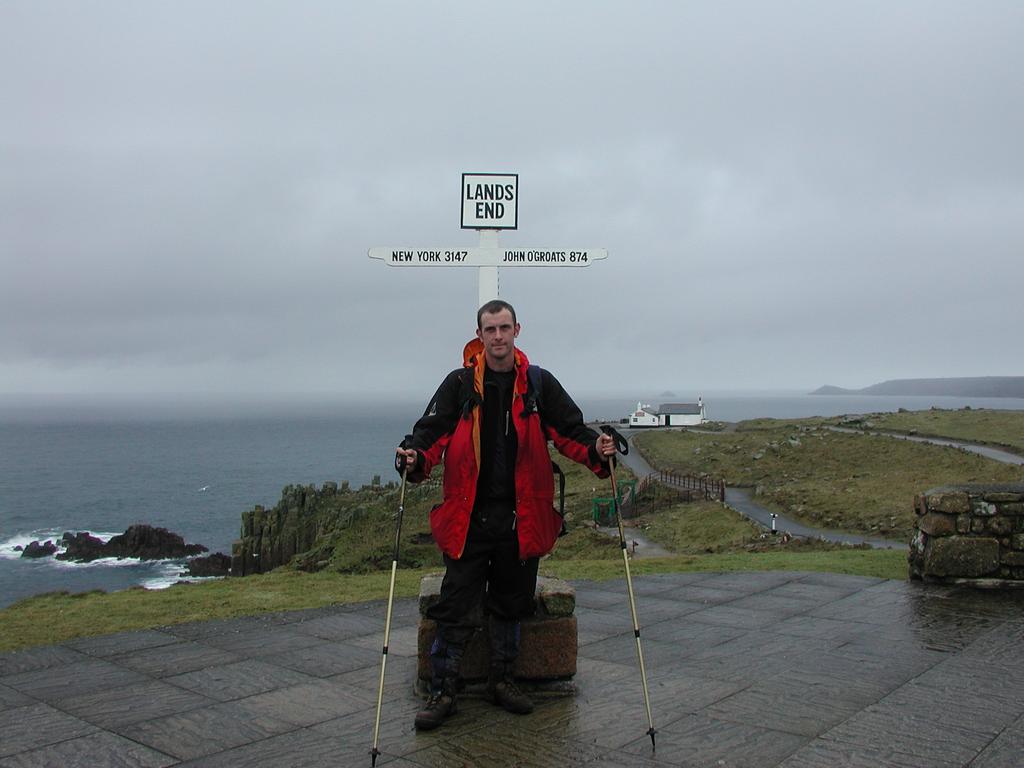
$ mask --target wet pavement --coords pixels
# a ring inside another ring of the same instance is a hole
[[[459,713],[435,732],[417,733],[411,723],[421,701],[413,695],[417,606],[412,598],[396,602],[385,690],[378,766],[785,766],[1006,767],[1024,764],[1024,591],[994,593],[828,573],[695,573],[640,577],[634,580],[658,747],[652,754],[624,582],[578,582],[579,666],[574,697],[540,699],[533,715],[516,717],[478,699],[462,699]],[[369,766],[385,607],[375,602],[233,620],[177,625],[0,654],[0,766]]]

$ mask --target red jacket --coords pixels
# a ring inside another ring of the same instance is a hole
[[[518,347],[515,351],[515,379],[512,404],[512,415],[518,440],[514,476],[519,554],[522,559],[541,556],[551,551],[561,529],[561,519],[554,507],[554,483],[547,441],[551,440],[559,452],[591,469],[599,477],[608,477],[608,465],[600,461],[594,445],[598,434],[583,424],[582,413],[556,379],[547,371],[541,370],[540,412],[525,413],[529,361]],[[434,539],[443,552],[456,560],[462,556],[475,499],[480,467],[480,408],[476,406],[483,399],[484,352],[481,342],[475,338],[464,348],[464,368],[472,369],[473,393],[467,398],[463,368],[452,371],[441,384],[405,446],[419,451],[419,459],[408,475],[410,481],[416,482],[428,476],[435,465],[444,460],[443,501],[431,511],[430,520]]]

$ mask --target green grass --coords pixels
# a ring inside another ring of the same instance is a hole
[[[874,429],[933,436],[939,436],[971,442],[984,443],[1006,447],[1024,454],[1024,411],[993,410],[989,409],[951,410],[936,410],[872,414],[866,417]]]
[[[52,593],[29,598],[0,611],[0,652],[100,635],[194,621],[203,621],[387,598],[390,570],[371,574],[304,573],[281,568],[269,574],[195,584],[184,584],[154,591],[139,588],[111,593],[91,592],[75,595]],[[899,579],[906,578],[905,553],[885,550],[850,550],[830,552],[739,552],[709,555],[694,555],[631,561],[632,575],[679,572],[764,571],[820,571]],[[543,560],[541,572],[567,579],[607,580],[624,577],[621,555],[615,542],[616,559]],[[396,595],[403,598],[417,595],[421,576],[436,569],[421,568],[397,571]]]
[[[787,427],[795,429],[819,427],[823,425],[848,426],[864,429],[946,438],[1005,447],[1024,455],[1024,411],[967,408],[955,410],[934,408],[921,411],[879,412],[848,417],[814,417],[796,420],[783,420],[764,418],[747,420],[737,424],[737,430],[741,432],[778,429]]]
[[[746,546],[759,537],[760,529],[747,519],[717,501],[698,501],[689,503],[674,503],[665,508],[629,521],[631,526],[638,528],[649,538],[672,552],[680,554],[700,554],[730,551]]]
[[[742,424],[742,432],[708,435],[683,432],[651,432],[638,436],[635,442],[655,467],[725,478],[729,485],[753,486],[758,503],[810,525],[909,540],[914,525],[913,496],[935,486],[976,482],[1021,482],[1024,478],[1023,468],[1006,465],[954,448],[898,440],[883,436],[838,433],[815,426],[813,421],[781,422],[761,421]]]

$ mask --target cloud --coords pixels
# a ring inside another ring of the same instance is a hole
[[[525,3],[514,7],[472,3],[286,4],[174,3],[7,3],[0,7],[0,168],[0,391],[292,391],[429,390],[458,357],[473,328],[478,283],[474,269],[392,269],[365,257],[369,246],[474,246],[477,235],[459,229],[456,190],[464,170],[520,173],[520,229],[500,236],[507,245],[606,247],[611,258],[585,269],[502,269],[501,292],[521,309],[524,349],[574,387],[600,390],[813,387],[826,381],[855,387],[898,376],[1013,374],[1024,229],[1024,107],[1016,97],[1024,13],[1015,3],[920,3]]]

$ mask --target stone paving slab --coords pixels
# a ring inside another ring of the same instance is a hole
[[[686,766],[770,768],[946,768],[1020,768],[1024,763],[1024,595],[817,573],[690,573],[640,577],[634,580],[658,751],[652,753],[624,581],[576,583],[579,650],[575,697],[538,698],[534,715],[515,717],[479,699],[462,697],[459,712],[435,732],[417,733],[411,723],[421,701],[415,696],[417,600],[395,603],[381,721],[379,765],[412,768],[443,766]],[[386,604],[377,602],[165,627],[83,640],[0,655],[0,766],[339,766],[369,766]]]
[[[12,755],[54,743],[57,743],[100,730],[91,724],[62,712],[44,703],[33,703],[0,713],[0,757]]]
[[[123,632],[110,635],[81,639],[67,643],[67,647],[97,658],[103,658],[147,649],[164,647],[181,642],[179,638],[171,634],[157,631],[143,630],[131,632]]]
[[[248,659],[237,662],[213,666],[165,679],[168,683],[219,701],[238,700],[284,687],[313,681],[310,677],[299,672],[273,664],[252,659]]]
[[[294,725],[270,716],[260,716],[244,709],[234,702],[227,702],[162,717],[158,717],[117,729],[120,734],[132,740],[182,760],[187,760],[217,753],[294,730]]]
[[[63,699],[58,703],[61,710],[105,729],[113,729],[126,725],[192,709],[212,703],[211,699],[162,681],[154,680],[118,688],[104,689]]]
[[[35,703],[35,700],[25,695],[5,686],[0,686],[0,712],[6,709],[23,706]]]
[[[226,665],[243,659],[237,654],[195,642],[182,641],[172,645],[147,648],[111,658],[115,663],[154,678],[160,678],[179,675],[210,667]]]
[[[95,733],[15,755],[0,761],[0,768],[54,768],[58,766],[88,766],[110,768],[166,768],[179,762],[174,758],[107,731],[100,731]]]
[[[57,666],[17,674],[0,678],[0,683],[42,701],[51,703],[79,695],[144,682],[146,677],[134,671],[107,661],[87,659]]]

